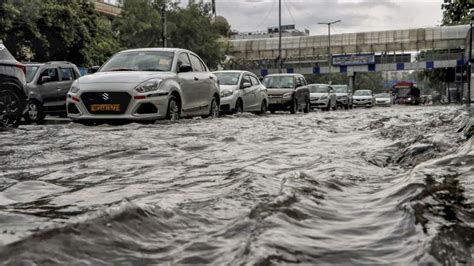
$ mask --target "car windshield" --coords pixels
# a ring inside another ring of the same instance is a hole
[[[219,84],[222,85],[237,85],[239,80],[240,74],[241,73],[235,72],[217,72],[219,73],[214,73],[219,81]]]
[[[322,85],[311,85],[310,88],[311,93],[327,93],[328,91],[328,86]]]
[[[359,90],[355,91],[354,95],[357,96],[369,96],[371,95],[371,91],[367,90]]]
[[[332,85],[333,88],[336,93],[347,93],[348,90],[346,85]]]
[[[268,89],[282,88],[286,88],[293,89],[294,87],[294,78],[291,76],[266,76],[263,81],[263,85]]]
[[[173,52],[155,51],[141,51],[137,52],[132,52],[120,53],[115,55],[101,68],[100,72],[119,71],[171,71],[173,62],[174,54]]]
[[[390,95],[387,93],[379,93],[381,94],[376,94],[375,97],[378,98],[390,98]]]
[[[33,79],[35,75],[39,68],[39,66],[26,66],[26,79],[27,83],[30,83]]]
[[[409,88],[399,88],[397,94],[400,96],[407,96],[411,95],[411,89]]]

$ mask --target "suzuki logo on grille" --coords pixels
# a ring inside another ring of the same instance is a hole
[[[110,97],[108,93],[103,93],[102,95],[102,99],[107,100],[105,101],[109,100]]]

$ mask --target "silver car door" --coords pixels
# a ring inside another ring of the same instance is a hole
[[[47,111],[51,108],[54,109],[54,107],[58,105],[60,87],[58,86],[59,80],[59,76],[57,68],[53,67],[54,68],[48,68],[43,70],[40,74],[38,81],[38,90],[43,99],[43,105]],[[49,77],[49,80],[43,83],[42,80],[45,77]]]
[[[242,76],[241,85],[240,83],[241,96],[243,103],[244,112],[245,111],[251,111],[252,106],[254,101],[254,96],[252,92],[254,89],[254,87],[251,80],[249,75],[246,73]],[[250,87],[246,88],[242,87],[244,83],[250,83],[251,85]]]
[[[63,67],[59,68],[60,79],[57,90],[58,90],[58,104],[61,105],[66,105],[66,101],[68,92],[72,84],[76,78],[75,73],[72,67]]]
[[[192,71],[188,72],[178,73],[178,79],[181,87],[182,97],[182,109],[186,114],[193,115],[199,113],[199,93],[196,87],[197,83],[195,79],[195,74]],[[188,54],[185,52],[183,52],[178,55],[177,68],[178,72],[181,65],[185,64],[191,66],[191,63]]]
[[[209,79],[210,75],[206,71],[203,66],[200,59],[195,54],[189,53],[190,59],[193,69],[194,78],[196,82],[196,86],[195,89],[198,93],[197,98],[198,96],[198,104],[201,109],[201,114],[206,114],[210,106],[210,84]]]

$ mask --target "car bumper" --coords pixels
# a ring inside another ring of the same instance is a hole
[[[272,110],[284,110],[288,109],[291,105],[292,104],[292,100],[291,98],[285,99],[287,98],[275,97],[269,97],[268,102],[269,100],[268,108]]]
[[[380,106],[390,106],[391,104],[391,102],[376,102],[375,105]]]
[[[372,107],[374,105],[373,102],[355,102],[357,101],[353,102],[353,106],[359,106]]]
[[[233,96],[229,97],[225,97],[221,98],[220,103],[221,108],[220,108],[222,112],[231,112],[235,109],[237,100],[237,97],[232,97]]]
[[[168,95],[147,97],[143,99],[137,99],[132,96],[129,101],[125,111],[122,113],[94,113],[90,110],[91,106],[87,107],[82,98],[74,95],[68,95],[67,102],[68,117],[74,120],[136,120],[140,121],[164,119],[167,115],[168,103]]]
[[[329,103],[329,100],[328,99],[322,100],[316,100],[312,99],[311,101],[310,99],[310,107],[313,108],[323,108],[328,107]]]
[[[337,99],[336,101],[337,105],[348,105],[349,102],[347,98],[343,98],[341,99]]]

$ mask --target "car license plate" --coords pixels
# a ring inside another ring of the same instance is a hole
[[[92,112],[103,111],[109,111],[120,112],[120,104],[92,104],[91,106],[91,110]]]

